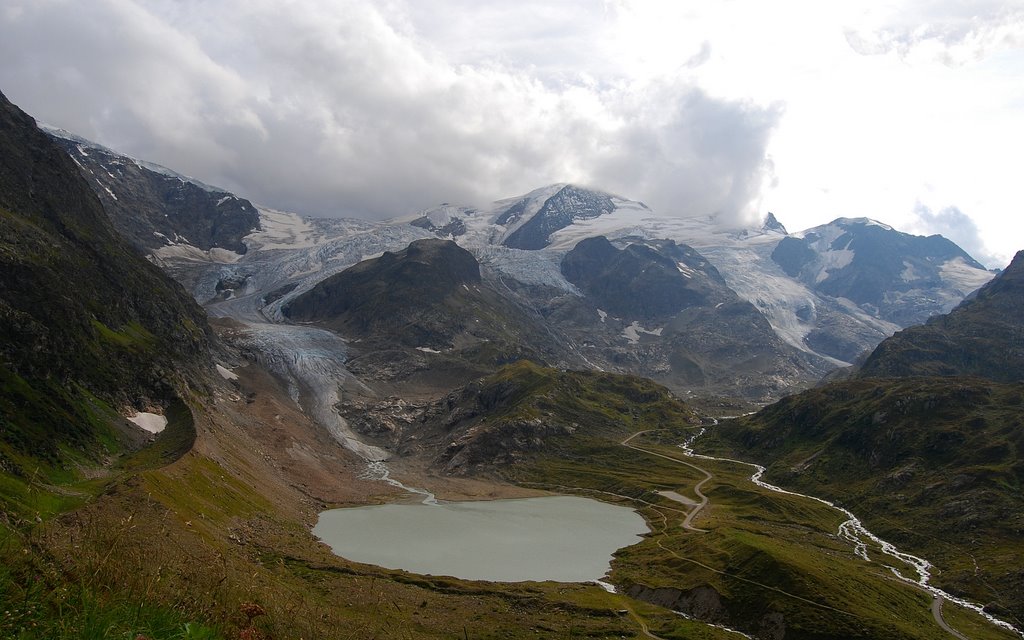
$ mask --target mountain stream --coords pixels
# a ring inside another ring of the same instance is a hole
[[[937,599],[945,600],[975,612],[994,625],[1017,634],[1024,639],[1024,633],[1012,625],[987,613],[982,606],[952,595],[930,584],[932,565],[927,560],[899,550],[892,544],[871,533],[851,511],[824,499],[783,489],[762,480],[766,467],[756,464],[732,459],[709,456],[696,453],[693,449],[693,445],[706,431],[706,427],[701,429],[679,446],[687,457],[722,462],[728,462],[750,466],[756,470],[749,479],[757,486],[778,493],[810,499],[826,505],[844,514],[848,519],[839,525],[838,536],[853,545],[855,554],[868,562],[872,562],[868,552],[870,547],[877,548],[884,555],[892,558],[907,566],[917,574],[916,579],[904,576],[897,567],[889,564],[884,565],[900,580],[918,587],[930,593]],[[719,422],[714,420],[715,426]]]

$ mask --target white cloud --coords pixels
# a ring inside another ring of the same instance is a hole
[[[314,213],[393,217],[443,200],[481,202],[561,180],[589,183],[683,213],[749,216],[764,170],[764,149],[778,111],[714,98],[678,78],[597,80],[584,74],[558,74],[562,56],[584,63],[591,30],[603,31],[606,13],[589,2],[551,8],[535,2],[536,12],[491,7],[472,41],[482,43],[479,50],[436,44],[443,21],[419,3],[378,4],[359,0],[283,4],[269,1],[131,3],[127,0],[95,2],[24,2],[0,24],[0,51],[7,60],[0,81],[15,101],[38,117],[132,154],[161,163],[270,205]],[[447,8],[469,11],[467,3],[449,2]],[[488,48],[503,30],[512,36]],[[515,19],[535,15],[527,24],[516,27]]]
[[[672,3],[653,0],[522,0],[516,3],[473,0],[304,0],[288,3],[265,0],[206,2],[199,0],[6,0],[0,14],[0,89],[32,114],[105,144],[163,164],[269,205],[312,213],[394,216],[443,201],[475,203],[520,193],[550,182],[573,181],[606,189],[685,216],[715,213],[749,221],[771,208],[792,230],[809,227],[842,215],[868,215],[909,230],[919,225],[918,202],[939,212],[955,205],[975,222],[985,251],[1001,260],[1012,256],[1024,231],[1017,190],[1017,156],[1024,145],[1024,7],[1019,2],[931,0],[839,4],[802,0]]]
[[[962,211],[954,206],[935,211],[919,202],[915,207],[915,214],[917,218],[910,226],[908,231],[923,235],[939,234],[953,241],[974,258],[989,268],[1000,268],[1004,266],[1002,261],[989,253],[982,239],[978,228],[974,221]]]
[[[846,38],[852,48],[859,53],[866,55],[879,55],[894,52],[906,60],[933,60],[949,65],[959,65],[977,61],[996,51],[1018,48],[1024,43],[1024,6],[1003,0],[974,0],[970,2],[954,2],[935,0],[919,0],[891,5],[872,6],[862,12],[858,19],[846,29]]]

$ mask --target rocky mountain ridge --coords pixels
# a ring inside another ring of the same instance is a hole
[[[1000,274],[948,314],[931,318],[924,324],[903,330],[880,344],[862,366],[858,375],[876,377],[939,376],[971,376],[1003,382],[1024,382],[1024,322],[1020,319],[1024,306],[1024,252],[1018,252],[1011,263]]]
[[[796,278],[819,294],[850,300],[875,316],[904,327],[923,322],[939,311],[946,311],[990,278],[984,267],[951,241],[938,235],[926,237],[901,233],[881,223],[865,218],[856,219],[840,218],[830,223],[782,238],[770,256],[789,276]]]
[[[59,129],[44,127],[44,131],[69,154],[93,189],[118,232],[143,252],[174,254],[175,248],[193,247],[202,252],[212,252],[225,261],[247,252],[247,247],[242,238],[260,229],[260,219],[256,207],[246,200],[219,188],[209,186],[160,166],[133,159]]]
[[[203,376],[212,370],[210,359],[213,337],[202,310],[179,285],[137,254],[111,225],[99,201],[68,156],[37,128],[34,121],[0,95],[0,352],[0,371],[4,392],[0,406],[5,442],[33,447],[33,453],[50,455],[70,440],[78,447],[95,453],[110,412],[130,412],[165,407],[192,384],[202,385]],[[90,410],[106,417],[88,416]]]

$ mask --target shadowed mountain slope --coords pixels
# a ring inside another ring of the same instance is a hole
[[[948,314],[931,319],[926,324],[901,331],[879,345],[864,364],[860,376],[889,377],[918,375],[939,376],[976,376],[1003,382],[1024,381],[1024,252],[1019,252],[1004,271],[970,298]]]
[[[82,449],[94,449],[102,405],[121,410],[166,404],[195,372],[206,367],[212,337],[203,312],[180,286],[140,256],[114,231],[103,209],[69,157],[35,126],[34,121],[0,95],[0,374],[3,391],[0,412],[4,446],[26,453],[54,458],[59,443],[73,442]]]
[[[57,144],[67,151],[101,202],[115,228],[136,247],[147,253],[168,246],[178,244],[189,245],[205,251],[219,247],[240,254],[247,252],[243,237],[260,228],[258,212],[250,202],[223,190],[208,186],[159,166],[132,159],[61,130],[45,129]]]

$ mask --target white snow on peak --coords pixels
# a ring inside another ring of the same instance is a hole
[[[449,224],[454,220],[463,217],[467,210],[463,208],[455,207],[448,205],[442,205],[423,213],[435,227],[443,227]]]
[[[849,226],[857,224],[868,226],[877,226],[889,231],[894,231],[894,228],[882,222],[866,217],[861,217],[857,218],[839,218],[836,222]]]
[[[71,141],[75,143],[80,154],[87,157],[89,154],[86,149],[99,151],[111,156],[129,161],[140,167],[167,177],[175,178],[183,182],[189,182],[210,193],[227,193],[224,189],[207,184],[195,178],[184,175],[158,164],[138,159],[114,150],[65,130],[42,122],[37,122],[37,127],[49,135]]]
[[[526,201],[522,211],[508,220],[501,227],[503,231],[501,238],[503,240],[508,237],[536,215],[547,201],[568,185],[564,183],[558,183],[539,188],[530,192],[524,196],[509,198],[497,201],[489,208],[489,223],[495,225],[500,218],[507,210],[521,202]]]
[[[873,219],[865,217],[854,218],[844,217],[836,219],[829,223],[810,228],[791,235],[799,238],[803,238],[812,233],[824,236],[829,236],[833,240],[848,231],[849,227],[861,225],[866,226],[876,226],[889,231],[895,231],[893,227]]]
[[[64,129],[39,121],[37,121],[37,127],[44,132],[52,136],[60,138],[76,143],[81,151],[81,147],[96,149],[115,155],[122,155],[112,150]]]
[[[639,324],[639,321],[633,321],[630,325],[624,328],[622,335],[630,344],[638,344],[640,341],[640,334],[645,334],[655,336],[661,336],[663,331],[663,327],[661,327],[651,330],[646,329]]]
[[[849,248],[852,238],[841,247],[834,247],[836,241],[848,233],[848,225],[844,222],[852,219],[840,219],[831,223],[802,231],[795,236],[809,241],[808,245],[818,255],[811,271],[814,275],[814,282],[819,283],[827,279],[832,272],[839,270],[851,264],[855,256],[855,252]],[[865,218],[852,220],[859,223],[869,220]],[[887,227],[878,222],[878,226]]]

